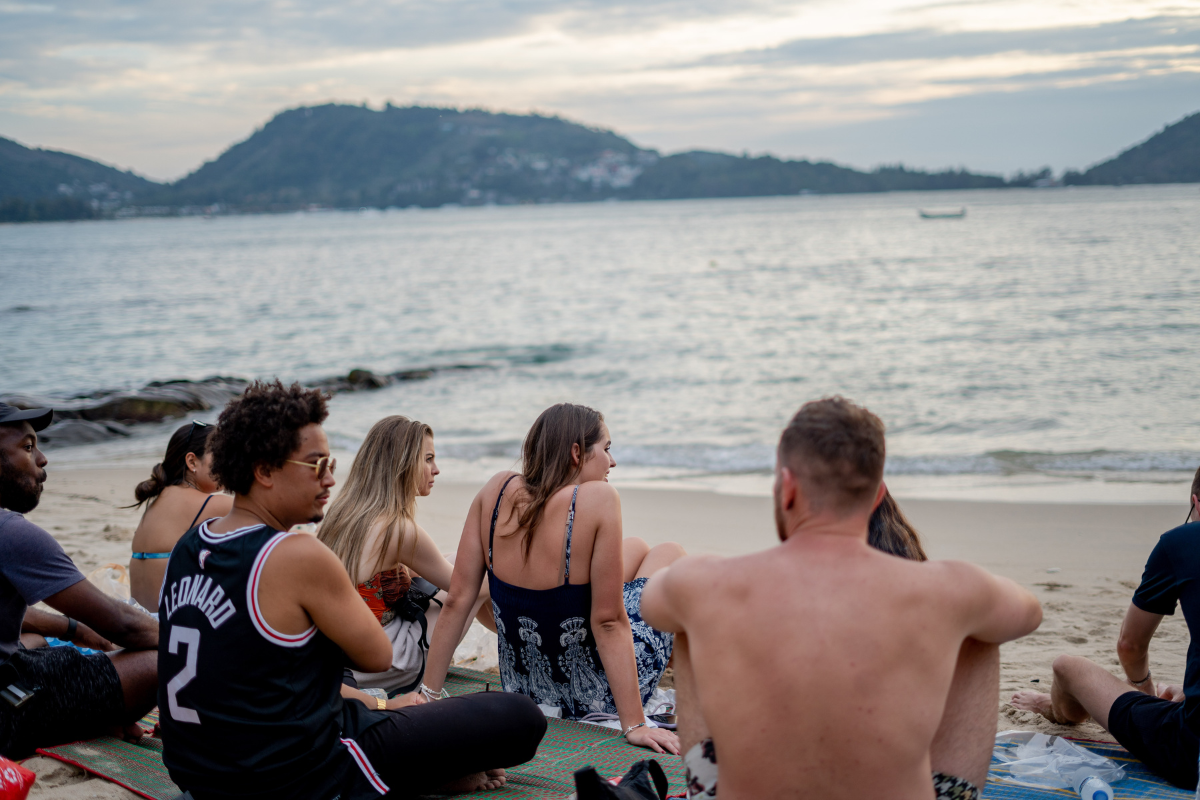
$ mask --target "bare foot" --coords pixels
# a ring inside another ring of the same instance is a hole
[[[1018,691],[1012,698],[1010,704],[1017,709],[1035,712],[1052,721],[1057,722],[1052,713],[1051,695],[1029,690]]]
[[[441,792],[447,794],[460,794],[481,791],[488,791],[502,787],[506,782],[506,775],[504,769],[492,769],[485,772],[475,773],[448,783],[441,788]]]
[[[137,722],[122,726],[115,726],[109,730],[110,735],[128,742],[135,743],[139,742],[147,733]]]

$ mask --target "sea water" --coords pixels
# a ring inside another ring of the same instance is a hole
[[[312,213],[0,226],[0,393],[66,394],[142,385],[154,380],[225,375],[310,380],[364,368],[384,373],[406,368],[472,365],[376,391],[335,396],[328,427],[338,448],[353,449],[378,417],[399,412],[433,425],[440,456],[470,480],[515,460],[523,434],[542,408],[559,401],[582,402],[603,411],[613,434],[618,477],[696,483],[764,491],[780,428],[804,400],[840,393],[874,409],[888,425],[890,480],[909,486],[1030,487],[1061,498],[1064,485],[1081,496],[1185,499],[1179,487],[1200,463],[1200,187],[1164,186],[887,194]],[[151,456],[163,447],[165,427],[150,426],[129,440],[77,449],[75,457]],[[964,219],[921,220],[917,209],[967,209]]]

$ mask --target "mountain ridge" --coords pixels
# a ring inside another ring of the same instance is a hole
[[[699,198],[1042,186],[1054,184],[1050,169],[1006,178],[959,169],[932,172],[895,165],[864,171],[826,161],[742,155],[697,150],[667,155],[639,146],[611,130],[579,124],[557,116],[506,114],[474,109],[327,104],[286,109],[211,160],[174,183],[157,183],[70,153],[30,148],[0,137],[0,222],[155,214],[288,211],[308,207],[355,208]],[[1066,172],[1063,183],[1077,185],[1146,182],[1200,182],[1200,114],[1193,114],[1113,158],[1082,172]]]

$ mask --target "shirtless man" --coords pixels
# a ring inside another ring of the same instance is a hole
[[[1054,678],[1051,694],[1028,691],[1017,692],[1011,700],[1013,707],[1036,712],[1059,724],[1076,724],[1092,718],[1154,772],[1182,789],[1193,790],[1198,781],[1197,761],[1200,751],[1200,654],[1189,646],[1184,685],[1156,685],[1149,664],[1149,645],[1164,615],[1173,614],[1178,604],[1191,630],[1200,618],[1200,506],[1200,469],[1196,472],[1191,489],[1188,515],[1183,525],[1163,534],[1149,557],[1140,585],[1134,594],[1121,627],[1116,650],[1126,680],[1116,677],[1105,667],[1079,656],[1061,655],[1053,663]]]
[[[261,800],[364,800],[394,791],[400,797],[498,787],[504,783],[503,769],[531,759],[546,729],[545,717],[529,698],[496,692],[414,704],[412,695],[385,701],[342,685],[344,665],[375,673],[391,665],[392,645],[356,590],[338,557],[314,536],[291,531],[294,525],[321,521],[337,468],[321,425],[327,412],[321,392],[277,383],[255,383],[226,406],[211,440],[214,474],[235,495],[230,513],[189,530],[176,544],[169,559],[160,598],[159,692],[164,762],[175,782],[197,800],[251,797]]]
[[[998,688],[998,644],[1029,634],[1041,623],[1039,601],[1014,583],[963,562],[915,562],[881,553],[867,545],[868,519],[883,495],[884,425],[874,414],[837,396],[804,405],[784,430],[777,452],[774,492],[776,523],[781,546],[737,558],[689,556],[653,576],[644,593],[641,612],[653,627],[677,633],[675,659],[681,742],[689,772],[689,797],[717,797],[717,755],[722,800],[889,797],[895,799],[976,798],[984,783],[994,739]]]

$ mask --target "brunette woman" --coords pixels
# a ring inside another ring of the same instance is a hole
[[[220,487],[211,473],[212,455],[206,451],[212,426],[194,421],[177,429],[170,438],[163,461],[153,467],[150,478],[138,484],[135,489],[136,507],[148,504],[134,533],[129,571],[132,598],[149,611],[157,611],[159,594],[168,558],[174,546],[185,533],[201,521],[226,515],[232,507],[232,497],[218,493]]]
[[[392,695],[416,690],[424,673],[429,636],[433,631],[454,569],[425,530],[415,522],[416,497],[430,495],[438,473],[432,428],[426,424],[397,415],[382,419],[371,428],[356,456],[343,489],[333,502],[320,528],[319,538],[340,558],[363,598],[383,627],[393,645],[393,666],[385,673],[353,673],[360,688],[382,689]],[[469,627],[470,617],[453,632],[452,640],[456,646]],[[476,614],[488,599],[486,593],[473,603]],[[490,624],[490,609],[480,619],[485,624]]]
[[[641,593],[649,576],[685,554],[677,543],[650,548],[641,539],[623,539],[619,496],[606,477],[615,463],[609,452],[611,439],[601,413],[583,406],[561,403],[541,413],[524,441],[522,473],[502,472],[493,477],[474,498],[462,535],[441,627],[434,635],[423,692],[431,699],[439,698],[455,644],[453,636],[472,612],[484,574],[488,577],[499,644],[501,680],[505,691],[522,693],[572,719],[616,716],[627,740],[659,752],[679,753],[675,733],[648,725],[642,708],[662,676],[673,649],[673,635],[653,630],[639,617]]]

